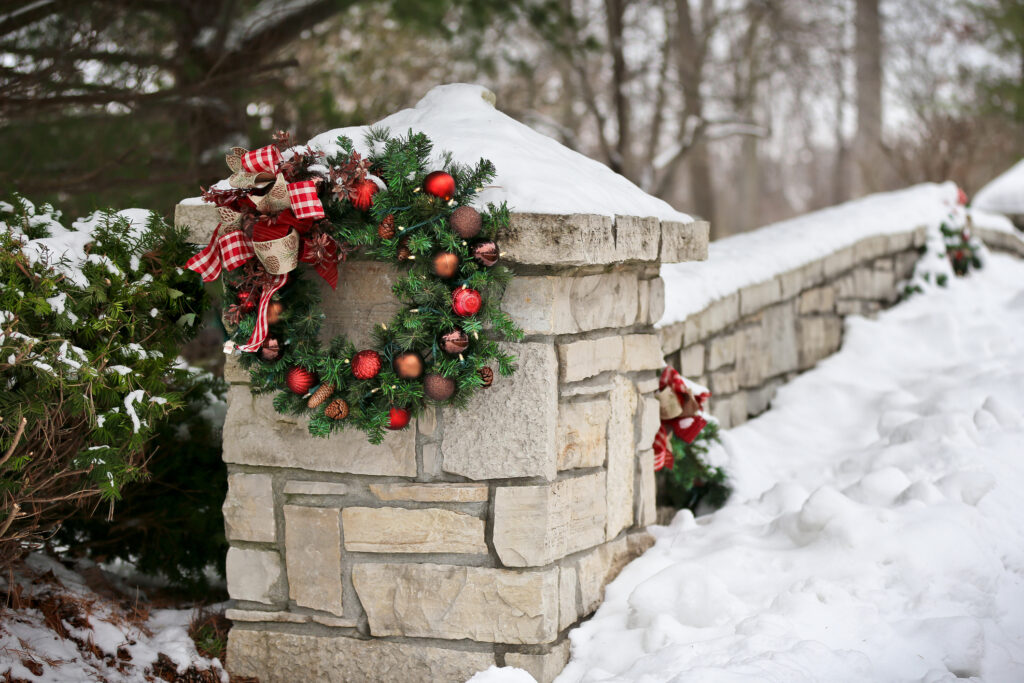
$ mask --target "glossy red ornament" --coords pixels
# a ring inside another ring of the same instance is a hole
[[[352,359],[351,363],[353,375],[358,379],[363,380],[367,380],[372,378],[378,374],[382,366],[382,361],[380,356],[375,350],[364,350],[357,353]]]
[[[402,408],[391,406],[389,413],[389,421],[387,427],[390,430],[400,430],[408,426],[411,418],[411,413],[407,410]]]
[[[424,191],[428,194],[438,197],[445,201],[451,200],[455,192],[455,179],[449,174],[442,171],[436,171],[427,175],[424,181]]]
[[[463,287],[454,291],[452,297],[452,307],[454,312],[458,315],[464,317],[474,315],[482,308],[482,295],[476,290]]]
[[[376,183],[368,179],[364,179],[355,186],[355,192],[350,195],[350,201],[355,208],[361,210],[368,210],[372,204],[373,197],[379,189]]]
[[[305,395],[318,381],[317,376],[304,368],[296,366],[288,370],[285,380],[289,390],[298,395]]]

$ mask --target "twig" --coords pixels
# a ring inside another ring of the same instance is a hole
[[[0,459],[0,466],[1,468],[12,455],[22,436],[28,420],[23,416],[15,433],[13,441],[5,453],[2,459]]]
[[[19,503],[14,503],[10,512],[0,528],[0,538],[2,538],[9,528],[15,519],[19,514],[21,510]]]

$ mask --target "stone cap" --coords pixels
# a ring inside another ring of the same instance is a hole
[[[504,259],[514,264],[545,266],[573,266],[604,265],[628,262],[673,263],[706,259],[710,225],[705,221],[682,222],[662,221],[654,217],[609,216],[590,214],[561,215],[530,213],[514,213],[511,217],[511,224],[500,245]],[[216,207],[203,203],[180,203],[175,206],[174,225],[190,227],[192,242],[207,244],[219,220]]]

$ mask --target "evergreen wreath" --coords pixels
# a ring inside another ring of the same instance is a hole
[[[388,129],[372,128],[366,135],[369,156],[359,155],[350,139],[339,136],[337,152],[328,158],[322,151],[292,145],[287,133],[276,134],[275,145],[251,152],[236,147],[227,157],[233,187],[204,190],[204,199],[220,207],[221,221],[209,246],[187,263],[208,281],[220,278],[225,290],[224,323],[231,337],[224,350],[244,349],[239,363],[249,372],[253,393],[277,392],[272,404],[279,413],[309,416],[309,433],[320,438],[353,426],[365,432],[371,443],[381,443],[386,429],[402,429],[430,402],[463,408],[476,390],[491,386],[494,364],[503,377],[514,372],[516,358],[500,350],[498,340],[521,340],[523,333],[498,305],[512,272],[501,264],[495,238],[509,223],[508,206],[489,204],[482,214],[468,205],[496,173],[492,162],[481,159],[474,167],[456,163],[448,152],[442,156],[441,170],[431,168],[432,143],[426,135],[410,131],[405,137],[392,137]],[[372,348],[358,349],[342,335],[323,345],[318,337],[324,319],[316,274],[335,286],[338,263],[352,254],[396,265],[404,271],[391,290],[404,307],[391,320],[374,324]],[[281,275],[287,260],[300,261],[297,269]]]

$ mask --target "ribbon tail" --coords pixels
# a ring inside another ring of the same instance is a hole
[[[654,470],[659,471],[663,469],[673,469],[674,459],[672,454],[668,447],[668,441],[669,435],[667,427],[663,424],[659,429],[656,435],[653,446],[654,456]]]
[[[707,424],[707,420],[700,415],[696,415],[691,418],[692,422],[685,428],[675,428],[676,435],[686,443],[691,444]]]
[[[259,301],[256,325],[250,338],[246,344],[237,347],[241,352],[255,352],[261,347],[267,336],[269,325],[267,319],[267,311],[272,295],[282,288],[287,281],[287,274],[277,275],[272,285],[264,287]]]
[[[204,282],[213,282],[221,275],[221,261],[219,231],[222,224],[218,224],[207,246],[188,260],[185,267],[199,274]]]

